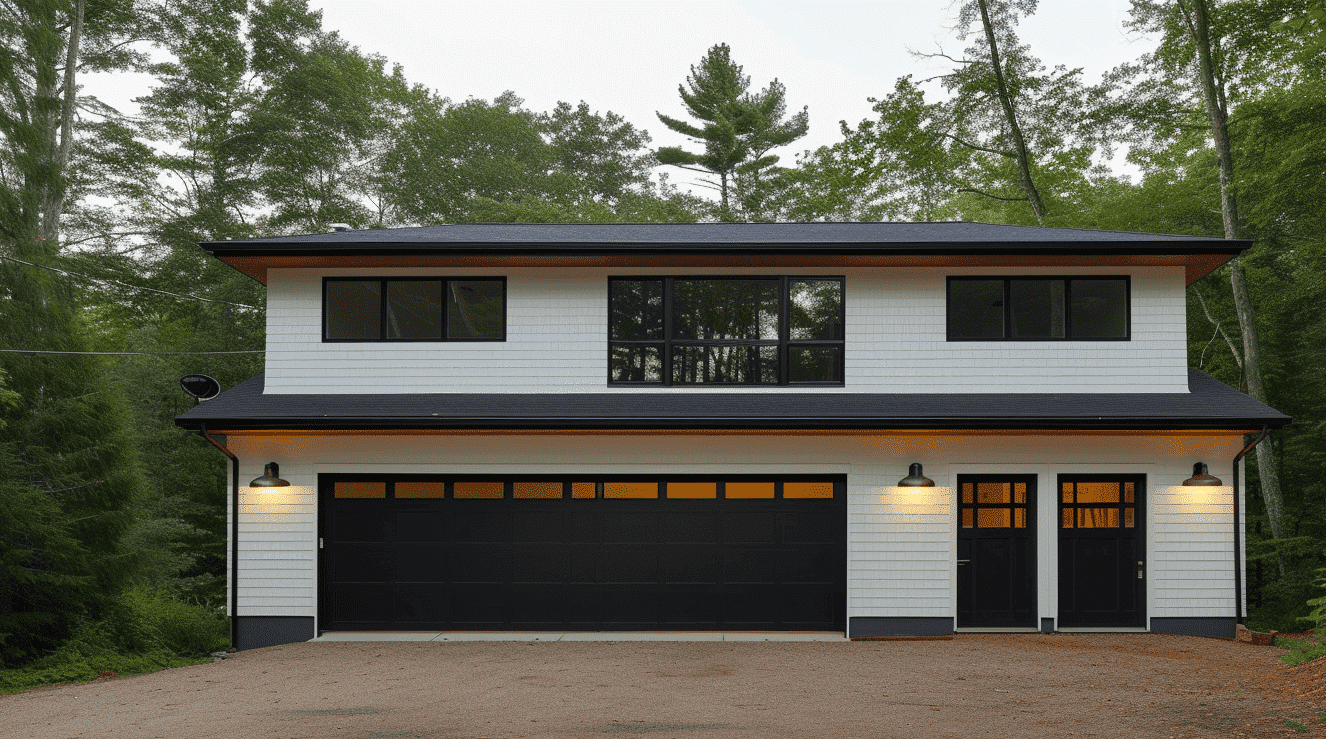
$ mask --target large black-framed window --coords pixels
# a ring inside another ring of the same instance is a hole
[[[947,340],[952,341],[1127,341],[1131,338],[1130,278],[1126,276],[1019,276],[1015,277],[949,277],[947,283]]]
[[[323,281],[323,342],[505,341],[506,281],[504,277],[472,277],[454,278],[432,277],[325,277]]]
[[[844,278],[840,276],[652,276],[609,278],[609,331],[608,382],[614,385],[812,385],[843,386],[844,382]]]

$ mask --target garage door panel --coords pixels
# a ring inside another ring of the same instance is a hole
[[[770,629],[841,629],[846,619],[839,606],[846,583],[846,516],[839,482],[835,499],[723,498],[682,498],[699,488],[675,485],[674,498],[533,498],[517,479],[495,486],[490,477],[480,494],[504,489],[509,498],[461,499],[439,496],[453,489],[452,480],[411,476],[404,481],[428,484],[437,497],[419,497],[418,484],[402,498],[395,478],[372,483],[381,498],[333,498],[332,485],[340,480],[362,483],[368,476],[322,476],[322,536],[328,537],[320,559],[320,616],[326,629],[517,629],[540,630]],[[629,492],[659,484],[629,481],[617,484]],[[724,489],[708,476],[702,481],[716,492]],[[581,493],[596,488],[582,476]]]
[[[410,510],[397,510],[394,517],[396,542],[423,542],[440,543],[449,541],[451,537],[448,528],[448,511],[434,508],[433,510],[421,509],[416,505],[412,505]]]

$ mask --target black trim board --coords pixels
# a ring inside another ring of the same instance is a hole
[[[1158,634],[1187,635],[1231,639],[1235,638],[1236,620],[1232,617],[1151,617],[1150,622],[1150,632]]]
[[[628,390],[602,393],[264,394],[264,375],[259,375],[174,418],[177,425],[195,430],[203,425],[212,430],[466,430],[701,429],[882,430],[894,429],[1001,430],[1241,430],[1284,427],[1292,419],[1195,370],[1189,370],[1189,393],[992,393],[950,394],[822,392],[700,393]]]
[[[307,641],[316,637],[313,617],[295,616],[239,616],[236,621],[235,648],[240,651]]]
[[[883,636],[934,636],[954,634],[954,617],[851,617],[848,621],[848,638]]]

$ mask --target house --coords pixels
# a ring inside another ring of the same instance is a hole
[[[955,223],[449,225],[214,242],[201,248],[268,287],[266,371],[177,417],[178,425],[202,433],[232,458],[232,611],[237,645],[246,648],[304,640],[328,630],[829,630],[859,636],[940,634],[966,629],[1046,631],[1109,629],[1230,636],[1243,611],[1238,461],[1249,435],[1273,431],[1290,419],[1187,366],[1185,288],[1249,246],[1245,240]],[[1184,485],[1198,464],[1208,464],[1224,484]]]

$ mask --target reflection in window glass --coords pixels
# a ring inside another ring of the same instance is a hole
[[[974,509],[966,508],[961,510],[962,518],[962,528],[974,528]]]
[[[335,498],[386,498],[386,482],[335,482],[333,488],[333,494]]]
[[[1026,517],[1026,510],[1022,508],[1016,508],[1014,511],[1014,528],[1027,528]]]
[[[674,284],[672,339],[720,340],[725,339],[748,339],[778,340],[779,319],[779,280],[766,280],[677,279]]]
[[[673,364],[672,381],[678,384],[689,383],[773,384],[777,382],[778,360],[777,346],[675,346],[673,352]]]
[[[1135,518],[1134,508],[1130,506],[1124,508],[1124,528],[1135,528],[1135,523],[1134,516]]]
[[[953,280],[949,282],[950,297],[948,305],[949,336],[954,339],[998,339],[1004,337],[1004,281],[1000,279],[985,280]]]
[[[717,499],[717,483],[711,482],[667,482],[666,487],[666,497],[670,499]]]
[[[783,486],[783,499],[833,499],[833,482],[785,482]]]
[[[1135,483],[1127,482],[1124,485],[1125,496],[1124,500],[1128,503],[1135,503]]]
[[[1062,503],[1073,503],[1073,483],[1066,482],[1062,484]]]
[[[788,322],[790,339],[795,340],[841,340],[845,337],[842,321],[842,283],[836,280],[791,280],[789,284]]]
[[[843,348],[839,346],[819,346],[811,347],[791,346],[789,350],[789,383],[816,382],[830,382],[839,383],[843,382]]]
[[[658,499],[658,484],[654,482],[603,482],[604,499]]]
[[[1064,280],[1043,279],[1029,280],[1012,279],[1010,283],[1010,334],[1013,339],[1058,339],[1065,337]]]
[[[1027,487],[1026,483],[1014,483],[1014,502],[1020,504],[1026,504],[1026,497]]]
[[[1119,528],[1119,508],[1110,508],[1077,508],[1078,515],[1077,528]]]
[[[325,282],[326,297],[325,304],[326,338],[330,339],[353,340],[377,340],[381,338],[381,282],[377,280],[364,281],[334,280]]]
[[[725,486],[725,497],[729,499],[773,499],[775,495],[775,484],[771,482],[727,482]]]
[[[559,482],[513,482],[513,498],[520,499],[562,499],[563,485]]]
[[[394,280],[387,282],[387,337],[393,339],[439,339],[443,338],[442,325],[442,280]]]
[[[452,339],[504,339],[504,317],[503,282],[499,280],[448,280],[447,285],[447,321],[448,337]]]
[[[1074,528],[1074,509],[1070,508],[1062,508],[1061,524],[1062,528],[1069,529]]]
[[[454,499],[502,499],[504,495],[504,482],[455,482],[454,487]]]
[[[1075,278],[1071,286],[1071,318],[1073,339],[1122,339],[1127,337],[1128,310],[1127,281],[1122,279],[1087,279]]]
[[[974,503],[973,484],[969,482],[964,482],[961,487],[962,493],[962,502],[968,504]]]
[[[662,382],[662,350],[661,346],[613,345],[610,350],[610,382]]]
[[[445,484],[441,482],[396,482],[394,494],[396,498],[410,498],[415,499],[444,498]]]
[[[627,341],[650,340],[663,340],[663,280],[641,280],[617,279],[610,281],[611,296],[610,339]]]

